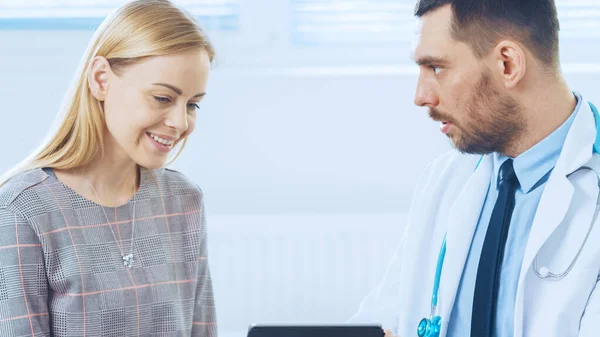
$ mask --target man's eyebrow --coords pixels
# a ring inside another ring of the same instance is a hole
[[[442,65],[448,62],[442,57],[429,56],[426,56],[415,59],[416,64],[420,66],[425,66],[434,64],[441,65]]]
[[[153,85],[156,85],[165,87],[170,89],[179,95],[182,95],[182,90],[176,87],[169,84],[161,83],[153,83]],[[205,93],[199,93],[195,95],[193,96],[195,97],[201,97],[205,95]]]

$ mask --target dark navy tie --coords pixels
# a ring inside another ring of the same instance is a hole
[[[471,329],[471,337],[491,337],[493,333],[501,268],[508,231],[515,203],[515,193],[519,185],[513,166],[513,159],[508,159],[502,165],[499,172],[498,186],[499,190],[498,197],[494,207],[486,234],[481,253],[477,274],[473,301]]]

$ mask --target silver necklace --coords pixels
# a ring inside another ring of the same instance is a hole
[[[112,225],[103,206],[98,204],[101,208],[103,212],[112,234],[115,240],[118,244],[121,254],[124,266],[125,266],[131,269],[133,266],[134,261],[133,250],[134,244],[135,222],[135,210],[136,202],[134,199],[133,204],[132,229],[131,240],[131,248],[129,254],[125,255],[125,252],[123,248],[122,242],[118,239],[113,230]],[[97,199],[99,199],[96,190],[90,182],[90,185]],[[135,190],[135,184],[134,186],[134,192]],[[135,198],[135,191],[134,196]]]

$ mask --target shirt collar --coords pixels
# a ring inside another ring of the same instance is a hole
[[[573,92],[577,100],[577,104],[571,116],[557,129],[537,144],[514,159],[513,166],[521,188],[524,193],[528,193],[536,187],[539,181],[549,173],[554,167],[559,157],[570,128],[573,121],[581,105],[582,98],[579,93]],[[496,187],[498,187],[498,176],[500,167],[509,157],[498,153],[494,153],[493,158],[494,167],[492,181],[496,181]]]

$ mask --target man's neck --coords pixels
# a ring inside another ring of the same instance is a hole
[[[531,148],[551,134],[563,124],[572,114],[577,104],[577,100],[574,94],[563,81],[558,81],[555,85],[542,87],[538,87],[525,95],[520,99],[523,112],[526,118],[526,126],[521,136],[507,150],[505,154],[510,157],[516,157]]]

